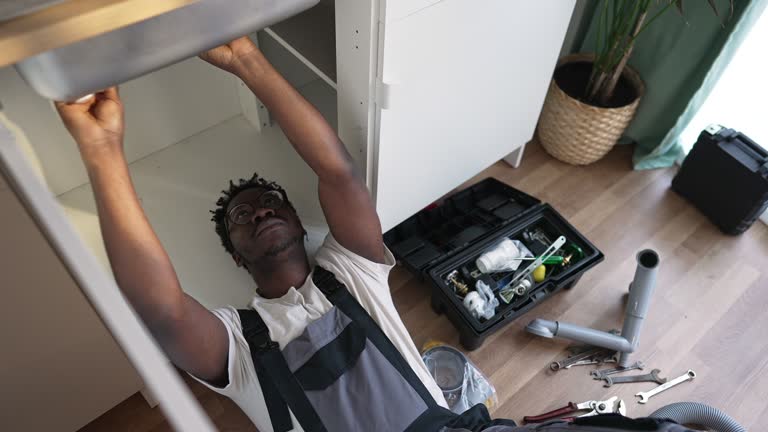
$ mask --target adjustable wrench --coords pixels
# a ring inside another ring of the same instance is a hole
[[[683,375],[657,387],[647,392],[640,392],[635,395],[640,398],[639,403],[643,404],[647,403],[649,399],[657,394],[662,392],[685,381],[692,380],[696,377],[696,373],[692,370],[688,370],[688,372]]]
[[[603,387],[610,387],[614,384],[630,383],[639,382],[655,382],[659,384],[663,384],[667,382],[667,378],[662,378],[657,374],[661,371],[658,369],[653,369],[650,373],[645,375],[641,375],[618,377],[612,377],[608,376],[603,379],[607,382]]]

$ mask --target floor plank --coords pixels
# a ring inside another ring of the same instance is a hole
[[[676,170],[631,171],[631,148],[619,146],[602,160],[587,167],[574,167],[555,160],[535,144],[529,145],[520,168],[514,169],[499,161],[461,186],[492,176],[521,189],[554,206],[607,255],[604,262],[586,273],[576,288],[558,294],[501,331],[489,337],[481,348],[467,354],[491,379],[497,390],[499,403],[492,414],[513,419],[554,409],[567,403],[617,395],[626,400],[630,416],[645,416],[668,402],[689,400],[700,401],[722,408],[748,427],[757,425],[768,414],[768,345],[764,334],[768,326],[768,227],[759,223],[741,237],[724,236],[697,211],[668,188]],[[638,352],[633,356],[662,371],[662,376],[673,378],[692,368],[699,374],[695,380],[656,396],[648,405],[636,404],[634,393],[652,388],[653,384],[643,383],[606,388],[588,376],[588,367],[553,373],[546,368],[550,362],[563,356],[567,341],[543,339],[526,333],[523,328],[532,318],[541,317],[604,328],[620,328],[627,287],[634,273],[636,252],[649,247],[658,251],[662,258],[657,288]],[[430,286],[399,266],[393,270],[390,279],[394,302],[418,347],[434,338],[458,346],[458,334],[446,318],[435,314],[430,307]],[[137,394],[81,430],[86,432],[123,430],[161,432],[171,430],[157,409],[149,409]],[[188,379],[185,379],[221,431],[255,431],[235,404]]]

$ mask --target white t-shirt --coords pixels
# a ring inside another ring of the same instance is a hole
[[[448,407],[441,391],[427,370],[418,351],[393,304],[388,283],[388,275],[395,262],[393,255],[387,248],[384,264],[372,262],[344,248],[329,234],[315,256],[317,263],[334,274],[339,279],[382,329],[425,385],[440,406]],[[198,380],[213,390],[232,399],[244,412],[261,432],[273,431],[259,382],[255,372],[248,345],[242,333],[242,328],[237,310],[231,306],[212,311],[226,326],[229,339],[228,370],[228,385],[222,389]],[[250,306],[259,313],[269,328],[270,337],[282,347],[300,335],[308,324],[318,319],[333,307],[314,284],[310,275],[299,289],[292,287],[282,298],[268,299],[256,296]],[[291,414],[295,431],[303,431],[295,417]]]

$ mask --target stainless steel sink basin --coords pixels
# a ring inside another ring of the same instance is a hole
[[[75,100],[83,96],[137,77],[185,59],[241,36],[274,24],[315,5],[320,0],[201,0],[196,3],[133,25],[26,59],[15,66],[23,78],[42,96],[56,100]]]

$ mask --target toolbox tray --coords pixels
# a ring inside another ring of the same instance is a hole
[[[492,178],[487,179],[456,193],[416,214],[384,234],[384,241],[401,264],[423,279],[428,279],[432,287],[431,304],[436,313],[445,313],[460,333],[461,344],[468,350],[476,349],[489,336],[528,311],[561,289],[573,287],[585,271],[604,260],[604,254],[571,225],[552,207],[525,193]],[[538,283],[522,297],[516,297],[508,304],[501,302],[490,320],[480,320],[472,316],[463,305],[462,301],[445,282],[445,274],[475,260],[482,253],[504,238],[520,239],[522,232],[530,227],[538,227],[553,239],[563,235],[569,242],[578,245],[584,252],[584,257],[570,266]]]

